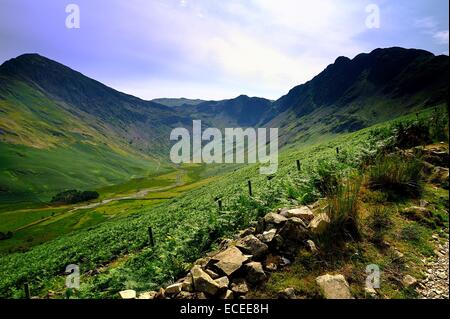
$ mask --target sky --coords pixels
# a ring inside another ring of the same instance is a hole
[[[166,97],[212,99],[232,98],[242,94],[276,99],[287,93],[290,89],[311,79],[340,56],[353,57],[362,52],[369,52],[376,48],[396,46],[425,49],[436,54],[449,54],[449,0],[196,0],[0,0],[0,63],[24,53],[37,53],[57,61],[120,91],[146,99]],[[75,4],[79,10],[79,28],[74,28],[73,10],[66,11],[69,4]]]

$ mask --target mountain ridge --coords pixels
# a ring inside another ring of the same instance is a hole
[[[221,129],[227,127],[279,127],[281,146],[294,145],[330,135],[356,131],[367,126],[431,106],[446,103],[448,96],[448,56],[436,56],[428,51],[393,47],[360,54],[353,58],[339,57],[319,74],[309,81],[295,87],[276,101],[243,95],[230,99],[169,106],[145,100],[117,91],[62,64],[36,54],[25,54],[5,62],[0,67],[0,146],[6,149],[9,157],[3,176],[0,180],[1,189],[14,190],[14,179],[21,180],[26,189],[26,179],[46,171],[59,176],[58,182],[67,177],[67,172],[51,170],[61,152],[74,151],[81,159],[99,160],[102,168],[120,172],[120,177],[146,174],[163,163],[169,166],[170,132],[174,127],[192,127],[192,120],[202,120],[204,125]],[[41,164],[22,176],[20,172],[16,172],[15,161],[28,165],[33,161]],[[103,182],[101,171],[93,167],[88,171],[92,176],[92,181],[102,180],[101,185],[113,183],[112,177]],[[47,157],[48,150],[58,153],[55,159]],[[110,161],[112,157],[118,159],[113,168]],[[52,192],[61,185],[47,186]],[[91,157],[92,152],[99,152],[103,156]],[[41,187],[36,180],[33,192]],[[67,170],[71,171],[72,163],[67,162]],[[141,166],[143,161],[148,163],[144,170]]]

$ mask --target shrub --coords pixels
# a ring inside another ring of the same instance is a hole
[[[358,200],[362,178],[359,176],[352,175],[347,178],[340,179],[337,183],[335,194],[328,196],[326,212],[330,220],[330,222],[324,232],[320,237],[320,241],[328,246],[337,244],[348,239],[356,240],[360,239],[360,232],[358,210]]]
[[[390,210],[382,206],[377,206],[372,209],[368,218],[368,225],[373,232],[373,241],[378,244],[382,243],[384,241],[384,237],[386,233],[393,225]]]
[[[332,161],[328,160],[320,159],[322,160],[318,160],[317,164],[312,174],[312,179],[314,187],[324,196],[329,195],[335,194],[338,186],[339,180],[339,171],[336,163]]]
[[[420,242],[421,239],[423,235],[423,231],[422,230],[419,226],[415,224],[411,224],[404,227],[401,231],[400,236],[403,240],[412,242],[416,243]]]
[[[368,184],[371,189],[383,191],[387,193],[390,199],[394,199],[400,196],[406,196],[417,197],[421,194],[422,190],[421,172],[423,164],[418,158],[407,158],[394,154],[395,155],[383,156],[379,156],[374,163],[368,170]]]
[[[84,191],[84,192],[76,190],[69,190],[57,194],[52,198],[51,203],[64,204],[73,204],[77,203],[91,200],[96,199],[100,196],[99,195],[98,193],[94,191]]]

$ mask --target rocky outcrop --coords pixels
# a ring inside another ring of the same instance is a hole
[[[183,278],[156,293],[148,294],[149,299],[175,298],[180,299],[195,299],[212,298],[229,299],[244,298],[250,289],[264,283],[268,278],[268,273],[276,271],[290,265],[292,258],[296,257],[299,250],[304,249],[317,252],[317,248],[312,240],[318,230],[323,231],[328,222],[327,216],[322,214],[315,217],[309,207],[304,206],[292,209],[283,209],[275,213],[269,213],[260,220],[255,228],[251,227],[240,232],[235,239],[225,239],[220,243],[218,251],[196,261],[190,272]],[[289,299],[295,298],[295,291],[286,289],[282,298]],[[331,290],[327,285],[326,290]],[[339,290],[343,297],[343,292]]]

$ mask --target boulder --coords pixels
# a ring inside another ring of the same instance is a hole
[[[197,292],[196,294],[195,292],[195,298],[193,299],[203,300],[208,299],[205,293],[201,292]]]
[[[275,236],[277,231],[276,229],[272,229],[267,231],[266,231],[261,234],[257,235],[257,238],[264,243],[267,244],[271,243]]]
[[[322,213],[313,218],[308,227],[314,234],[321,234],[327,227],[330,222],[330,220],[327,214],[326,213]]]
[[[306,243],[308,248],[310,252],[315,253],[318,251],[316,246],[314,242],[311,240],[307,240]]]
[[[234,298],[233,292],[230,290],[226,290],[221,296],[220,294],[220,299],[230,300]]]
[[[265,267],[267,271],[271,272],[275,272],[277,269],[278,268],[276,264],[274,263],[267,263]]]
[[[198,266],[194,266],[191,270],[192,277],[193,279],[193,283],[195,291],[199,292],[203,292],[208,294],[210,295],[214,295],[218,292],[219,288],[219,285],[205,272]]]
[[[187,275],[189,276],[185,277],[182,283],[182,290],[188,292],[193,292],[194,290],[193,284],[193,280],[191,275]]]
[[[349,286],[343,275],[337,274],[339,275],[331,275],[327,274],[316,278],[316,282],[322,290],[325,298],[328,299],[353,299],[350,293]]]
[[[180,293],[176,295],[176,299],[181,299],[185,300],[190,299],[188,300],[195,299],[197,298],[196,294],[189,292],[185,291],[181,291]]]
[[[446,189],[448,189],[449,177],[449,169],[447,168],[439,167],[435,167],[430,178],[430,182],[441,186]]]
[[[211,257],[203,257],[205,258],[201,258],[194,262],[194,265],[197,265],[203,268],[204,267],[205,267],[210,263],[211,259]]]
[[[205,269],[205,272],[214,280],[220,277],[217,273],[210,269]]]
[[[283,208],[279,208],[277,212],[282,216],[288,218],[288,213],[289,209]]]
[[[280,292],[279,291],[278,298],[281,299],[295,299],[297,298],[295,292],[294,288],[286,288],[286,289]]]
[[[122,299],[136,299],[136,295],[137,295],[135,290],[123,290],[125,291],[120,291],[119,294]]]
[[[287,259],[289,258],[282,257],[281,259],[280,266],[283,267],[289,266],[291,264],[291,260]]]
[[[245,280],[241,278],[234,279],[231,285],[231,289],[233,293],[240,295],[246,294],[249,291],[248,286]]]
[[[246,278],[249,283],[256,285],[266,280],[268,278],[267,277],[260,262],[251,262],[249,263],[244,265],[244,267],[246,274]]]
[[[182,283],[176,283],[171,285],[165,288],[165,294],[170,296],[175,295],[176,295],[182,291]]]
[[[150,292],[145,292],[140,294],[138,298],[138,299],[142,299],[149,300],[154,299],[157,294],[157,292],[155,291],[148,291]]]
[[[223,291],[224,290],[228,289],[229,283],[229,278],[226,276],[224,276],[214,281],[218,284],[219,290]]]
[[[417,279],[410,275],[407,275],[403,277],[402,282],[403,286],[407,288],[412,287],[414,287],[418,283]]]
[[[264,220],[265,230],[269,230],[273,228],[280,228],[287,220],[287,218],[279,214],[273,213],[267,213],[269,214],[265,215]]]
[[[261,241],[256,237],[253,235],[249,235],[237,242],[236,245],[241,251],[247,254],[249,254],[256,258],[258,258],[264,255],[268,250],[268,246]]]
[[[154,299],[164,299],[166,298],[165,293],[165,292],[164,288],[160,288],[160,289],[155,296]]]
[[[237,270],[241,268],[242,264],[248,260],[246,256],[236,247],[230,247],[224,251],[214,256],[213,259],[216,260],[215,266],[228,276],[229,276]]]
[[[255,233],[255,228],[253,227],[249,227],[251,228],[248,228],[239,232],[238,235],[239,238],[243,238],[249,235],[251,235]]]
[[[365,287],[364,289],[365,295],[371,298],[375,298],[377,295],[377,291],[372,287]]]
[[[281,229],[279,233],[280,236],[290,241],[298,242],[306,240],[309,236],[309,232],[306,225],[300,218],[292,217],[292,218],[288,219],[284,225]]]
[[[305,222],[307,224],[309,224],[310,221],[314,219],[314,215],[310,208],[306,206],[302,206],[302,207],[294,209],[288,210],[285,217],[290,218],[294,217],[299,218]]]

